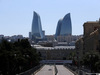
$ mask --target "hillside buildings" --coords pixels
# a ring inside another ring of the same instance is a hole
[[[91,22],[84,23],[83,27],[84,25],[84,45],[83,43],[84,46],[83,47],[84,53],[89,50],[92,51],[90,50],[99,51],[100,49],[100,19],[99,21]]]
[[[40,53],[43,60],[62,60],[69,59],[69,56],[71,52],[75,52],[75,46],[61,46],[49,47],[45,47],[37,45],[34,45],[34,46],[37,50],[38,53]]]
[[[10,42],[14,42],[22,39],[26,39],[27,38],[22,36],[24,35],[18,35],[8,36],[0,35],[0,41],[1,43],[2,39],[4,39]]]
[[[84,33],[83,37],[76,41],[76,46],[77,54],[79,57],[79,53],[82,58],[82,55],[86,54],[86,53],[94,51],[95,52],[100,52],[100,19],[99,21],[95,21],[89,22],[84,23],[83,28],[84,26]]]

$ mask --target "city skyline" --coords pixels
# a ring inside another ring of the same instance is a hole
[[[28,37],[28,34],[31,30],[32,20],[33,16],[32,16],[33,11],[39,12],[38,13],[41,17],[42,29],[45,30],[46,35],[51,35],[55,34],[55,32],[58,20],[60,19],[58,18],[64,17],[62,16],[68,13],[71,13],[72,27],[72,35],[78,35],[83,34],[83,26],[84,22],[91,21],[95,21],[99,19],[100,15],[99,16],[100,11],[98,11],[98,10],[100,6],[100,2],[99,0],[91,1],[90,0],[84,1],[76,0],[78,1],[69,0],[71,1],[67,0],[57,1],[58,0],[53,1],[49,0],[38,1],[40,0],[33,1],[33,0],[28,1],[22,0],[21,1],[19,0],[16,1],[12,0],[0,0],[0,30],[0,34],[2,34],[6,36],[18,35],[22,35],[26,37]]]

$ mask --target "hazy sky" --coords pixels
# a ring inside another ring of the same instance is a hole
[[[44,32],[49,35],[55,34],[56,29],[58,20],[61,18],[63,18],[67,13],[71,13],[72,27],[72,34],[74,35],[78,35],[83,34],[83,26],[84,22],[90,21],[94,21],[99,20],[100,16],[100,0],[0,0],[0,34],[4,34],[5,36],[9,36],[16,35],[20,34],[24,36],[28,36],[29,31],[31,31],[32,24],[33,12],[34,11],[36,11],[40,16],[42,25],[42,29],[46,31]]]

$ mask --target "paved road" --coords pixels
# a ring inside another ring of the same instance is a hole
[[[54,70],[55,72],[54,68],[54,65],[45,65],[40,71],[35,74],[36,75],[55,75],[54,72],[55,74]],[[56,66],[58,70],[58,74],[56,75],[75,75],[67,69],[62,65],[56,65]]]
[[[58,75],[75,75],[67,69],[62,65],[56,65],[56,66],[58,70]]]
[[[54,75],[54,65],[45,65],[40,71],[35,74],[36,75]]]

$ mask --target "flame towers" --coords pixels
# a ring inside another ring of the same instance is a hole
[[[32,25],[32,29],[31,33],[32,39],[43,39],[44,35],[43,37],[43,33],[41,25],[41,20],[39,15],[35,12],[33,13],[34,15],[33,16]]]
[[[57,26],[55,37],[56,39],[57,37],[58,36],[64,36],[71,35],[72,34],[72,30],[71,23],[70,13],[69,13],[65,15],[64,18],[59,20]]]
[[[59,39],[61,41],[66,41],[67,37],[67,36],[71,36],[72,34],[72,26],[71,22],[70,13],[69,13],[65,15],[64,18],[59,20],[57,26],[55,37],[55,39],[59,42]],[[42,28],[40,16],[35,12],[33,14],[32,27],[32,29],[30,33],[29,34],[29,38],[35,42],[37,42],[42,41],[47,39],[45,36],[45,31],[42,31]],[[57,39],[58,39],[58,40],[57,40]]]

